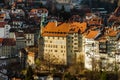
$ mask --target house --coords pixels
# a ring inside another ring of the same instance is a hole
[[[30,19],[34,20],[36,24],[39,24],[40,22],[40,26],[43,26],[47,17],[48,17],[48,10],[45,8],[41,8],[37,9],[31,9],[31,11],[29,13],[29,19]]]
[[[15,45],[16,47],[16,43],[15,39],[11,38],[3,38],[1,49],[1,55],[0,56],[6,57],[7,58],[14,57],[18,54],[14,51],[16,51]]]
[[[8,38],[9,36],[9,31],[11,27],[10,28],[10,24],[9,26],[6,22],[0,22],[0,38]]]
[[[25,36],[23,32],[24,31],[19,30],[21,31],[15,32],[16,40],[16,48],[18,52],[19,50],[26,47],[26,41]]]
[[[48,10],[44,8],[40,8],[38,9],[31,9],[30,14],[29,12],[29,17],[35,17],[35,16],[39,17],[43,16],[47,17],[48,15]]]
[[[85,68],[91,70],[93,70],[94,68],[94,70],[97,69],[98,69],[98,62],[100,57],[99,52],[99,42],[95,40],[101,33],[99,30],[89,30],[88,32],[84,34],[83,39],[83,43],[84,43],[83,47],[83,51],[85,56]]]
[[[60,23],[56,21],[52,21],[50,22],[44,27],[43,27],[41,36],[39,44],[39,57],[42,57],[43,55],[43,59],[47,60],[54,64],[63,65],[68,65],[74,63],[76,60],[76,54],[82,50],[82,38],[81,33],[82,33],[86,30],[87,26],[85,22],[81,23],[77,22],[69,23],[71,22],[65,23],[67,22],[61,23],[60,21]]]
[[[33,52],[28,52],[27,59],[27,64],[31,66],[33,66],[35,63],[35,53]]]
[[[18,15],[21,16],[25,16],[25,12],[21,9],[11,9],[10,11],[10,15],[14,15],[14,16]]]
[[[116,50],[117,39],[116,35],[117,37],[117,31],[113,30],[115,29],[110,28],[106,30],[106,32],[107,36],[106,34],[107,40],[107,53],[110,54],[114,54],[112,53],[116,52],[117,48]]]
[[[17,20],[13,20],[12,23],[11,28],[22,28],[23,26],[23,21]]]
[[[24,31],[24,33],[26,41],[26,46],[34,46],[35,44],[35,39],[34,35],[35,35],[34,31],[30,29],[28,29]]]

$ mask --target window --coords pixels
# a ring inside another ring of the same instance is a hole
[[[77,43],[74,43],[74,45],[77,45]]]
[[[57,44],[56,47],[57,49]]]
[[[54,51],[57,52],[57,50]]]
[[[52,50],[51,51],[52,53]]]

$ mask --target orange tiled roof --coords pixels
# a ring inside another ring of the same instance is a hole
[[[117,35],[117,31],[111,30],[110,30],[108,34],[108,36],[111,36],[112,37]]]
[[[55,32],[56,31],[57,23],[53,22],[49,22],[45,27],[44,29],[43,27],[43,31]]]
[[[30,56],[34,57],[36,55],[32,52],[28,52],[28,56]]]
[[[69,23],[62,23],[58,25],[57,26],[57,22],[49,22],[45,27],[44,29],[43,27],[43,34],[41,35],[46,36],[67,36],[67,34],[73,32],[71,33],[76,32],[78,32],[80,28],[81,33],[82,33],[86,30],[87,26],[87,25],[85,22],[81,23],[77,22]]]
[[[106,42],[107,40],[106,35],[104,34],[97,40],[100,42]]]
[[[98,35],[99,31],[95,30],[96,31],[90,31],[86,36],[86,38],[93,39]]]
[[[5,17],[5,15],[7,14],[4,13],[0,14],[0,17]]]
[[[85,31],[87,28],[87,24],[85,22],[81,23],[77,22],[75,22],[70,26],[76,26],[77,29],[78,27],[78,31],[80,28],[81,33],[85,32]]]
[[[33,9],[30,11],[31,13],[38,12],[44,13],[48,12],[48,10],[44,8],[40,8],[38,9]]]
[[[3,38],[0,38],[0,43],[4,42],[3,41]]]
[[[23,0],[17,0],[17,2],[23,2]]]

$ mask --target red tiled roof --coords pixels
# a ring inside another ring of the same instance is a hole
[[[2,44],[4,46],[15,46],[16,44],[16,42],[14,38],[4,38]]]
[[[0,22],[0,28],[4,28],[4,26],[8,23],[4,22]]]
[[[4,42],[3,41],[3,38],[0,38],[0,43]]]

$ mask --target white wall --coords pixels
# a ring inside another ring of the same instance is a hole
[[[4,28],[0,28],[0,38],[4,38],[5,36],[4,31],[6,30]]]

